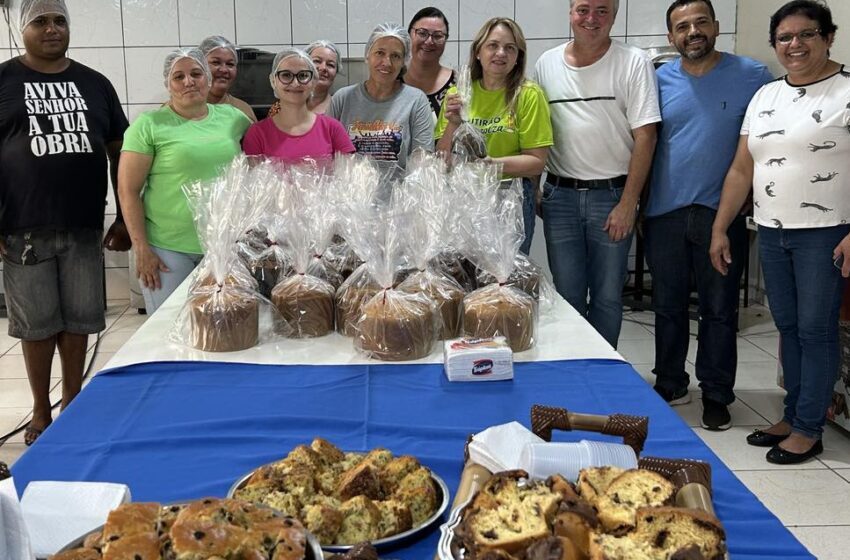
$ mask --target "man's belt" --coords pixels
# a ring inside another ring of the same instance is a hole
[[[609,189],[624,188],[627,176],[624,175],[607,179],[602,179],[584,180],[567,177],[562,177],[549,173],[547,176],[546,182],[556,187],[563,188],[569,188],[579,190],[588,190]]]

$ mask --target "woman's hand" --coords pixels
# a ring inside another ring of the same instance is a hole
[[[461,112],[463,105],[460,95],[456,93],[446,95],[445,116],[448,122],[458,126],[462,123]]]
[[[713,230],[711,240],[709,253],[712,265],[721,275],[726,276],[728,273],[728,265],[732,262],[729,238],[725,232],[721,233]]]
[[[137,275],[141,284],[145,287],[152,290],[161,288],[160,272],[170,272],[170,269],[164,264],[156,253],[147,244],[141,247],[137,245],[135,249]]]
[[[833,259],[835,259],[836,265],[840,267],[842,276],[846,278],[850,277],[850,233],[836,246],[833,252]]]

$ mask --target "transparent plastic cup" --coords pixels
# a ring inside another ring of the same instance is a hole
[[[587,440],[580,441],[587,449],[591,466],[616,466],[625,469],[632,469],[637,468],[638,464],[637,457],[633,448],[627,445]]]
[[[552,475],[559,474],[572,481],[577,480],[580,469],[596,466],[616,466],[626,469],[637,468],[637,458],[633,449],[626,445],[583,440],[579,442],[563,443],[529,443],[524,446],[519,459],[519,467],[527,471],[532,479],[544,479]]]

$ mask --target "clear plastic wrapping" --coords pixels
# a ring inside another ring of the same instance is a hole
[[[171,339],[205,351],[232,351],[245,349],[256,345],[264,334],[260,328],[260,315],[263,299],[257,292],[257,283],[243,263],[238,253],[237,238],[253,224],[258,223],[259,215],[267,205],[274,179],[274,172],[267,164],[250,165],[247,157],[239,156],[213,181],[194,183],[183,188],[193,212],[197,231],[204,253],[204,258],[194,274],[186,302],[171,332]]]
[[[534,344],[537,320],[537,303],[534,297],[508,283],[523,239],[522,208],[522,189],[516,184],[500,188],[497,171],[485,168],[482,162],[470,162],[458,165],[454,171],[452,183],[468,203],[466,220],[460,222],[459,229],[469,258],[479,269],[495,278],[496,282],[478,289],[464,297],[462,317],[464,336],[476,337],[505,336],[513,351],[517,352],[529,349]]]
[[[441,268],[433,264],[446,246],[446,217],[453,200],[448,187],[444,160],[436,155],[419,152],[409,161],[407,178],[394,195],[396,208],[404,209],[408,218],[400,234],[407,236],[406,246],[410,267],[405,279],[398,284],[397,289],[403,292],[425,294],[433,301],[439,314],[441,339],[456,338],[460,331],[460,306],[465,294],[463,287],[452,277],[445,274]]]
[[[422,358],[429,354],[437,337],[439,325],[439,316],[433,301],[423,293],[409,293],[392,288],[396,273],[405,259],[405,253],[408,249],[402,232],[409,222],[410,213],[398,208],[373,207],[365,210],[356,220],[352,235],[359,253],[365,258],[364,267],[379,286],[379,291],[362,305],[360,315],[355,324],[354,347],[369,357],[389,361],[412,360]]]
[[[461,114],[462,122],[453,135],[451,147],[452,153],[458,159],[467,161],[485,158],[487,154],[486,141],[483,133],[469,122],[468,108],[472,100],[472,82],[470,69],[467,65],[463,65],[458,72],[457,90],[462,102]]]
[[[321,255],[332,234],[333,221],[327,206],[327,195],[330,184],[322,169],[310,163],[291,167],[281,172],[282,184],[277,200],[277,211],[270,232],[276,252],[285,254],[279,261],[284,259],[292,265],[292,275],[280,279],[272,290],[271,300],[280,314],[281,322],[278,330],[283,334],[297,338],[303,338],[323,336],[334,330],[334,308],[335,282],[341,283],[338,272],[321,260]]]

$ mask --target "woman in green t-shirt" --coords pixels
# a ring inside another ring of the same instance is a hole
[[[523,177],[525,237],[521,251],[528,255],[534,230],[535,212],[535,185],[529,178],[541,175],[553,138],[548,103],[544,93],[537,84],[525,78],[526,44],[521,28],[512,19],[499,17],[488,20],[477,33],[470,48],[469,64],[472,81],[472,95],[468,109],[469,122],[484,134],[489,159],[503,164],[504,178]],[[435,132],[438,150],[450,152],[454,133],[462,122],[460,112],[462,104],[456,88],[451,88],[443,102]]]
[[[165,60],[164,77],[170,100],[162,107],[139,115],[125,133],[118,172],[118,188],[120,202],[133,245],[137,271],[148,312],[153,313],[192,271],[202,257],[202,251],[182,186],[196,181],[211,179],[241,151],[240,140],[252,121],[242,112],[229,104],[207,104],[207,98],[212,76],[200,49],[178,49],[168,54]]]

